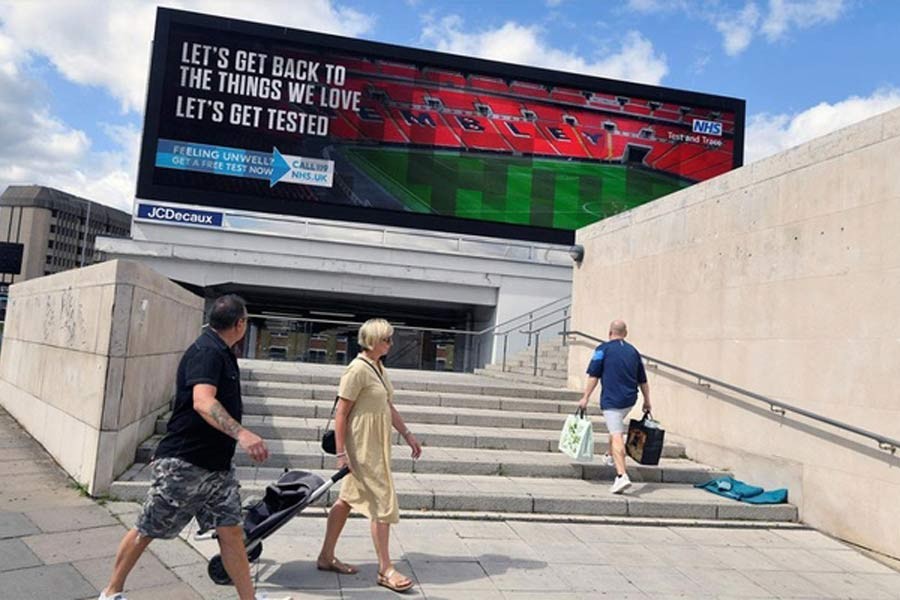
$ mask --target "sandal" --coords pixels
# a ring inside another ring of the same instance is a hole
[[[383,573],[379,572],[377,579],[377,584],[383,586],[396,592],[404,592],[410,589],[414,586],[414,582],[409,578],[398,572],[393,566]]]
[[[358,568],[344,563],[336,558],[334,558],[328,563],[323,565],[322,563],[317,560],[317,569],[321,571],[328,571],[346,575],[352,575],[358,573]]]

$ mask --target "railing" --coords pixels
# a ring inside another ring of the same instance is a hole
[[[402,325],[393,325],[398,334],[395,350],[387,359],[398,366],[414,368],[436,368],[441,367],[470,372],[485,362],[484,348],[492,349],[495,339],[502,335],[504,349],[503,360],[504,368],[511,335],[519,333],[521,327],[531,327],[562,312],[567,316],[570,304],[568,295],[539,306],[520,315],[480,330],[453,329]],[[264,344],[257,343],[257,335],[246,341],[245,354],[255,357],[259,346],[263,358],[278,359],[298,359],[297,352],[289,353],[289,348],[297,346],[298,335],[308,336],[304,343],[309,342],[302,352],[306,361],[317,362],[331,354],[343,352],[345,361],[355,346],[355,331],[363,322],[347,320],[263,314],[249,314],[252,320],[288,324],[279,333],[278,329],[262,329],[255,333],[277,338],[279,342]],[[422,357],[423,351],[429,343],[435,346],[428,351],[434,358],[425,364]],[[341,352],[331,342],[343,337]],[[317,339],[317,347],[313,347],[313,336],[323,333],[323,339]],[[521,344],[531,346],[531,335],[521,340]],[[322,349],[326,344],[332,344],[330,349]],[[294,339],[290,340],[291,334],[295,334]]]
[[[851,433],[874,440],[881,450],[895,454],[900,446],[900,441],[823,416],[739,387],[656,358],[641,353],[641,356],[652,369],[661,366],[696,379],[698,385],[708,387],[714,385],[768,405],[771,412],[784,416],[788,411]],[[562,330],[559,335],[570,336],[579,336],[603,344],[607,341],[579,331],[571,330]]]
[[[518,333],[526,336],[526,347],[532,347],[534,339],[538,341],[535,345],[535,366],[537,362],[537,351],[539,344],[539,338],[534,338],[535,323],[554,316],[562,311],[563,318],[543,325],[539,328],[540,332],[548,327],[567,322],[571,306],[570,295],[553,301],[514,318],[503,322],[493,327],[493,337],[503,336],[501,370],[506,373],[506,366],[509,349],[509,338],[511,334]],[[532,328],[528,330],[519,329],[525,327]],[[513,325],[516,321],[524,321]]]
[[[567,310],[562,318],[534,329],[520,331],[520,333],[528,335],[530,340],[532,335],[534,336],[534,341],[533,376],[537,377],[538,371],[540,336],[541,332],[551,327],[554,327],[562,323],[564,332],[566,331],[569,317]],[[562,332],[560,332],[563,347],[567,345],[567,336]]]

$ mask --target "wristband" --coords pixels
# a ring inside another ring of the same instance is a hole
[[[408,429],[405,430],[405,431],[400,434],[405,438],[411,434],[411,431]]]
[[[336,457],[346,457],[346,452],[341,452],[336,454]]]

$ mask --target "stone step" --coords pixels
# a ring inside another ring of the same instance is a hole
[[[530,515],[553,515],[633,518],[637,520],[650,518],[728,521],[792,522],[797,520],[797,508],[789,504],[756,506],[725,499],[685,485],[636,482],[628,492],[622,495],[609,494],[609,482],[552,479],[395,473],[394,478],[401,510],[405,512],[440,511],[456,512],[473,511],[503,514]],[[122,500],[142,501],[146,494],[150,477],[147,465],[137,464],[111,486],[111,495]],[[280,476],[281,469],[244,467],[237,469],[244,498],[251,496],[261,497],[267,484]],[[319,510],[336,499],[340,489],[338,484],[329,491],[328,497],[306,511]],[[316,473],[326,479],[333,471],[315,469]]]
[[[577,463],[560,453],[460,448],[427,447],[418,461],[411,459],[407,446],[395,445],[392,449],[392,468],[396,472],[466,475],[501,475],[511,477],[532,477],[597,480],[613,480],[615,469],[598,463]],[[728,472],[695,463],[689,460],[672,458],[661,460],[658,466],[640,465],[628,460],[627,471],[632,480],[637,482],[690,483],[704,482],[716,477],[727,476]],[[271,439],[266,441],[271,454],[265,466],[277,468],[322,469],[333,463],[334,458],[322,452],[318,441],[277,440]],[[136,455],[136,462],[148,463],[161,436],[154,436],[139,446]],[[239,451],[235,456],[235,464],[239,466],[251,466],[251,460],[247,454]]]
[[[571,398],[565,400],[555,399],[543,399],[485,395],[467,394],[452,392],[430,392],[403,390],[395,390],[394,403],[398,405],[435,406],[462,408],[473,408],[522,412],[567,413],[574,411],[575,404],[580,396],[576,394],[570,394]],[[249,397],[286,398],[297,400],[317,399],[334,401],[338,386],[323,386],[276,382],[244,382],[242,386],[242,393]]]
[[[405,421],[410,424],[419,423],[467,426],[498,427],[517,429],[535,429],[560,431],[569,412],[561,413],[513,411],[508,410],[418,405],[398,405]],[[332,410],[333,400],[302,400],[282,398],[244,397],[244,414],[286,417],[319,418],[328,418]],[[594,416],[594,433],[603,433],[607,430],[601,418]]]
[[[498,368],[497,370],[478,369],[474,370],[476,374],[497,379],[509,381],[520,381],[536,383],[542,383],[548,385],[552,385],[560,387],[565,387],[568,383],[567,379],[545,379],[538,377],[533,377],[530,373],[526,374],[503,372]],[[581,393],[571,390],[570,391],[576,400],[580,397]]]
[[[545,381],[565,380],[568,376],[566,371],[559,369],[539,366],[537,370],[537,375],[534,375],[534,368],[529,365],[524,365],[508,364],[504,372],[502,365],[492,365],[485,366],[485,370],[491,372],[502,372],[525,375],[533,377],[537,377]]]
[[[390,374],[395,390],[453,393],[460,394],[557,400],[568,400],[577,399],[570,390],[525,383],[499,383],[494,379],[471,374],[439,372],[410,371],[399,369],[391,369]],[[344,367],[335,365],[318,365],[306,363],[272,363],[267,361],[241,360],[242,381],[246,383],[259,382],[329,386],[336,390]]]
[[[555,363],[559,365],[565,365],[569,361],[565,351],[546,353],[541,351],[538,355],[538,364],[551,363]],[[534,356],[533,351],[528,351],[523,353],[507,356],[507,364],[533,364],[534,360]],[[502,364],[502,358],[500,356],[495,364]]]
[[[505,450],[519,450],[537,452],[557,452],[559,433],[553,430],[533,430],[491,427],[430,424],[418,424],[413,427],[418,440],[427,447],[474,448]],[[242,422],[250,430],[267,439],[310,441],[319,441],[329,421],[325,418],[304,418],[245,415]],[[684,458],[684,445],[667,442],[662,450],[665,458]],[[602,454],[608,450],[608,434],[598,433],[594,435],[595,454]],[[168,415],[157,420],[156,432],[161,435],[165,432]],[[400,434],[395,432],[393,436],[393,444],[403,445]]]

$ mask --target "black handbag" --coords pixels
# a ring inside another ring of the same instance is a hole
[[[650,413],[644,413],[642,420],[631,419],[629,426],[626,444],[626,453],[639,464],[648,465],[658,465],[660,460],[663,448],[665,431],[661,428],[658,421],[653,420]]]
[[[330,416],[321,440],[321,446],[323,451],[334,456],[336,453],[336,435],[334,430],[329,428],[330,423],[335,411],[339,396],[336,396],[331,412]]]
[[[329,428],[330,423],[334,415],[339,397],[340,396],[336,396],[326,427],[321,440],[321,447],[324,452],[332,455],[336,455],[336,435],[334,430]],[[387,387],[381,375],[373,365],[367,361],[363,361],[371,368],[387,390]]]

